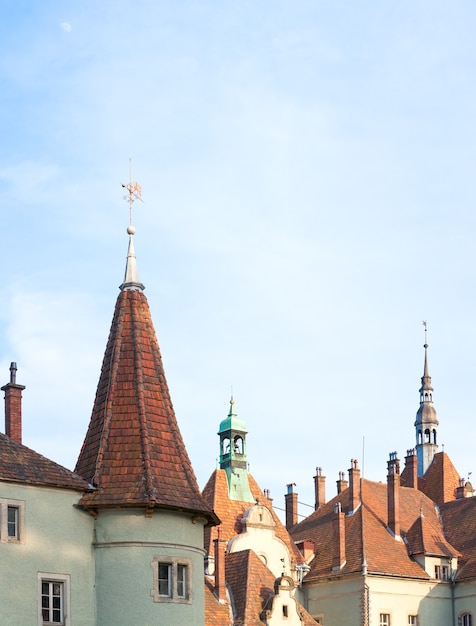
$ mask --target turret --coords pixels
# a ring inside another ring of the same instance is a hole
[[[229,492],[229,497],[234,500],[238,500],[248,502],[254,502],[255,500],[251,493],[248,478],[248,465],[246,451],[246,438],[247,432],[245,422],[240,419],[235,411],[234,400],[231,396],[230,403],[230,407],[228,415],[220,424],[218,435],[220,439],[220,469],[226,470]]]
[[[424,475],[431,463],[438,448],[437,441],[437,428],[439,423],[437,418],[437,414],[433,404],[433,388],[431,385],[431,378],[429,375],[427,350],[429,345],[425,342],[424,347],[425,351],[424,366],[424,372],[421,379],[422,383],[419,391],[420,395],[420,406],[417,412],[415,424],[416,434],[416,449],[418,461],[418,476],[420,477]]]

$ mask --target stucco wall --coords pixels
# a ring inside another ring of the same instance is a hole
[[[25,502],[24,514],[25,520],[23,536],[20,543],[0,543],[0,593],[1,623],[16,625],[37,625],[39,600],[38,587],[38,572],[70,576],[70,605],[66,609],[70,622],[76,626],[91,626],[95,625],[94,586],[94,571],[91,543],[94,519],[73,506],[79,501],[79,494],[74,491],[34,487],[0,482],[0,498],[14,499]]]
[[[95,545],[97,588],[98,624],[113,624],[117,626],[135,624],[150,626],[158,624],[204,626],[203,542],[203,522],[193,523],[192,516],[155,510],[151,518],[147,518],[142,510],[111,510],[101,511],[96,522],[96,541]],[[158,557],[186,559],[191,562],[191,603],[154,602],[152,593],[154,582],[154,560]]]

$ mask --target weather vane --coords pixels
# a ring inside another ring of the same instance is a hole
[[[427,344],[427,321],[425,320],[423,320],[424,331],[425,335],[425,347]]]
[[[130,226],[132,226],[132,205],[135,200],[139,200],[143,202],[141,195],[141,187],[139,183],[132,181],[132,160],[130,156],[130,182],[127,184],[122,184],[123,188],[127,189],[128,194],[123,197],[129,202],[130,216]]]

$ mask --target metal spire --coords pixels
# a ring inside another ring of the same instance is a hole
[[[133,241],[133,236],[136,230],[132,223],[132,205],[136,199],[142,202],[141,193],[141,187],[139,183],[132,181],[132,163],[130,157],[130,183],[121,185],[129,192],[123,198],[129,202],[129,212],[130,216],[129,225],[126,232],[129,234],[129,244],[125,271],[124,280],[120,287],[121,290],[128,289],[138,289],[142,290],[146,288],[140,281],[138,273],[135,253]]]

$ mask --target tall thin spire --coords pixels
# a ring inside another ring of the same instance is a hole
[[[132,206],[135,200],[142,201],[141,195],[142,191],[138,182],[132,182],[132,167],[130,158],[130,182],[121,186],[126,189],[128,193],[123,198],[129,202],[129,225],[126,230],[129,236],[129,244],[125,271],[124,280],[120,287],[121,291],[125,289],[135,289],[144,290],[145,286],[141,282],[139,278],[133,239],[136,230],[132,223]]]
[[[420,406],[417,412],[415,424],[416,432],[416,449],[418,461],[418,476],[423,476],[431,463],[437,450],[437,428],[439,424],[436,411],[433,405],[433,388],[431,384],[431,378],[429,374],[428,357],[427,328],[427,322],[424,321],[425,342],[423,347],[425,351],[424,362],[424,371],[421,380],[421,386],[419,391],[420,397]]]

